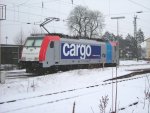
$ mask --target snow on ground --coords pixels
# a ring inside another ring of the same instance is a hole
[[[7,79],[5,84],[0,84],[0,103],[14,100],[18,101],[0,104],[0,113],[31,113],[29,112],[36,113],[71,113],[73,108],[73,103],[76,102],[75,109],[75,113],[100,113],[99,105],[100,103],[100,99],[104,96],[108,95],[109,101],[108,99],[108,104],[106,109],[106,113],[110,112],[112,105],[112,84],[103,85],[105,84],[103,81],[111,78],[116,76],[116,67],[109,67],[107,68],[91,69],[75,70],[53,74],[35,77],[19,79]],[[147,100],[144,101],[145,96],[144,91],[148,86],[148,82],[147,78],[150,74],[144,74],[142,75],[134,76],[132,81],[128,78],[124,79],[129,81],[118,82],[118,94],[117,109],[124,108],[126,109],[119,111],[119,113],[148,113],[148,108],[147,110],[148,105]],[[138,61],[140,62],[132,61],[121,61],[120,64],[125,66],[118,66],[117,71],[118,76],[120,76],[131,73],[133,69],[139,69],[150,68],[150,64],[145,61]],[[142,65],[138,65],[128,66],[131,64],[144,64]],[[115,96],[115,82],[113,85],[114,93]],[[132,104],[138,102],[137,106]],[[92,85],[94,87],[88,87]],[[25,70],[19,71],[21,72]],[[137,78],[139,79],[134,79]],[[108,83],[110,82],[105,82]],[[145,102],[145,107],[144,105]]]
[[[129,65],[134,64],[132,65],[141,64],[145,64],[149,63],[149,61],[139,60],[140,61],[132,60],[122,60],[121,62],[120,60],[120,65]]]

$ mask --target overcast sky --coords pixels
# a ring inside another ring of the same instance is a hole
[[[122,37],[125,37],[129,32],[132,36],[133,34],[133,19],[134,15],[138,15],[137,24],[137,29],[141,28],[145,35],[145,39],[150,37],[150,0],[73,0],[73,4],[72,5],[72,0],[0,0],[0,3],[3,4],[7,5],[7,16],[6,20],[1,21],[1,43],[6,43],[6,35],[8,38],[7,43],[12,44],[14,44],[14,39],[18,34],[21,30],[23,31],[25,36],[29,36],[33,29],[38,31],[41,32],[40,26],[36,24],[43,22],[42,21],[47,17],[56,17],[60,18],[61,21],[57,22],[52,22],[45,26],[50,30],[48,31],[52,32],[70,34],[65,21],[64,21],[68,16],[71,11],[75,6],[80,5],[87,7],[92,10],[97,10],[101,12],[104,15],[105,19],[105,27],[103,33],[106,31],[112,32],[112,33],[116,34],[117,30],[117,24],[116,20],[112,20],[111,17],[125,16],[125,19],[123,19],[119,20],[119,34],[124,36]],[[143,13],[138,14],[137,11],[143,11]],[[42,1],[43,3],[43,8],[42,5]],[[31,24],[26,24],[29,23]]]

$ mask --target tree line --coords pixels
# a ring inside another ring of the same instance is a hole
[[[144,34],[142,30],[140,28],[137,32],[136,37],[132,36],[131,34],[127,34],[127,35],[124,39],[121,35],[119,36],[114,35],[114,34],[107,31],[102,37],[104,39],[110,41],[114,41],[119,42],[119,54],[120,58],[125,59],[130,59],[137,58],[137,60],[143,57],[142,54],[143,52],[144,54],[144,51],[141,46],[141,43],[144,42]]]

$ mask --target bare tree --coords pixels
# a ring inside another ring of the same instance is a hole
[[[26,39],[24,34],[22,30],[22,28],[19,33],[18,31],[18,33],[14,39],[15,44],[19,45],[23,45],[25,41],[25,39]]]
[[[88,9],[88,8],[82,6],[79,6],[75,7],[73,11],[70,14],[68,18],[68,23],[67,23],[70,30],[74,35],[77,35],[81,37],[82,36],[84,37],[95,38],[95,37],[100,35],[104,26],[104,18],[102,14],[98,11],[93,11]]]
[[[102,99],[101,97],[99,107],[100,109],[100,113],[105,113],[106,108],[108,103],[109,97],[108,99],[108,95],[103,97],[102,95]]]
[[[69,27],[69,28],[73,33],[78,35],[81,36],[82,36],[83,30],[83,22],[84,20],[85,22],[86,18],[85,16],[88,11],[87,12],[88,9],[84,7],[80,6],[75,7],[74,9],[70,14],[68,19],[68,23],[67,23]]]
[[[89,20],[90,18],[89,27],[89,38],[95,38],[95,36],[99,36],[101,33],[104,26],[104,19],[102,14],[98,11],[91,11],[89,14]]]
[[[36,27],[32,27],[32,30],[28,33],[33,34],[37,34],[42,32]]]

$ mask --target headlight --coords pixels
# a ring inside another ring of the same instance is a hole
[[[39,58],[37,57],[34,58],[35,61],[39,61]]]

